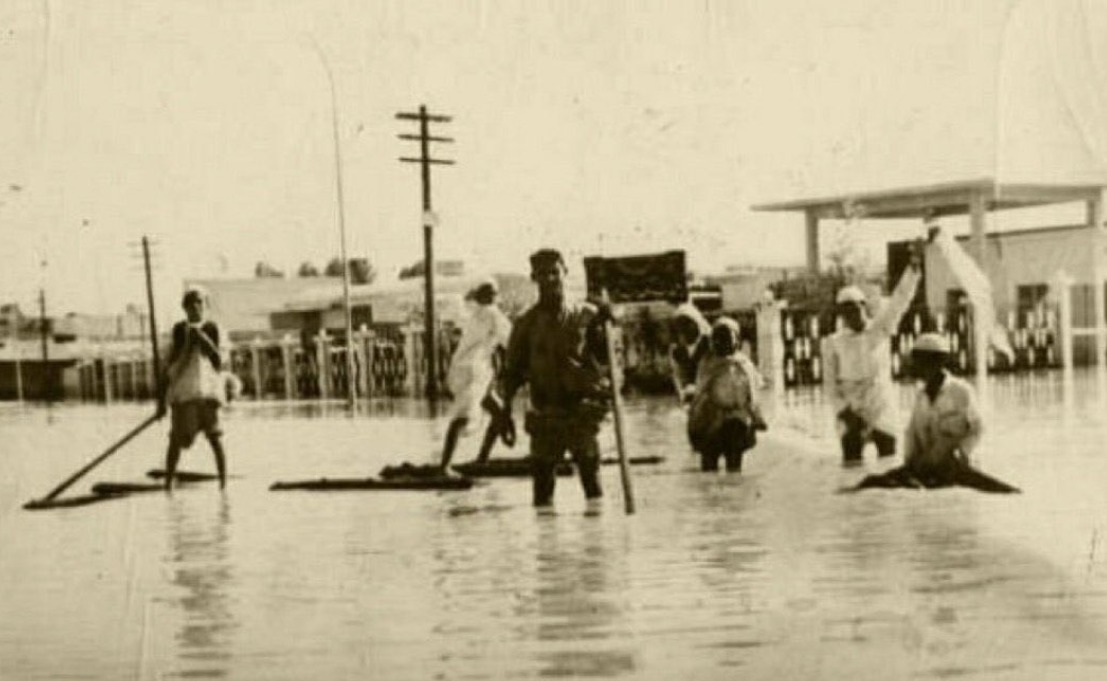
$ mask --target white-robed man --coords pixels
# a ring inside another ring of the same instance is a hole
[[[881,475],[868,476],[853,489],[880,488],[937,488],[957,485],[995,493],[1018,492],[1016,488],[981,472],[972,466],[972,455],[983,433],[983,422],[972,385],[950,374],[946,368],[950,354],[948,342],[944,336],[927,332],[918,338],[911,352],[911,373],[922,383],[904,437],[904,464]]]
[[[825,340],[823,348],[824,380],[837,418],[844,464],[849,465],[860,463],[866,442],[873,441],[880,457],[893,456],[896,450],[895,427],[892,394],[889,338],[895,332],[915,293],[921,277],[919,252],[914,249],[910,262],[886,304],[871,317],[864,293],[857,286],[846,286],[838,292],[836,300],[844,327]]]
[[[460,341],[452,359],[447,378],[448,385],[453,395],[449,425],[441,461],[442,470],[447,470],[459,438],[468,425],[479,418],[481,406],[495,378],[494,357],[504,352],[511,333],[511,323],[495,302],[498,292],[496,281],[488,279],[477,286],[465,297],[474,303],[469,317],[463,325]],[[477,461],[487,461],[497,435],[501,435],[497,419],[492,419],[487,427]],[[513,444],[515,434],[503,433],[505,440]]]

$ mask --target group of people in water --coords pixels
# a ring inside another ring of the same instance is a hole
[[[531,278],[538,288],[538,300],[512,324],[496,305],[497,289],[493,280],[481,283],[466,296],[472,305],[446,379],[453,398],[440,462],[446,475],[460,437],[486,412],[489,416],[477,459],[486,462],[497,439],[511,446],[517,438],[512,403],[523,385],[530,389],[524,427],[529,436],[534,505],[542,512],[552,508],[557,468],[568,452],[576,466],[589,510],[597,512],[602,495],[598,433],[612,405],[605,326],[613,318],[609,305],[566,300],[564,282],[568,267],[559,251],[544,248],[530,256]],[[674,387],[687,412],[687,435],[704,471],[718,471],[722,459],[728,472],[740,472],[745,454],[757,445],[757,434],[769,429],[758,397],[766,382],[741,347],[739,323],[724,315],[710,324],[698,309],[687,303],[677,306],[672,323],[674,342],[669,353]],[[888,342],[914,295],[920,279],[918,254],[914,256],[886,304],[872,315],[863,291],[851,285],[840,290],[835,298],[842,328],[824,341],[825,386],[836,415],[843,464],[861,463],[865,445],[871,441],[882,458],[896,455]],[[983,429],[972,386],[947,371],[950,352],[945,336],[928,332],[917,339],[911,353],[911,371],[922,384],[904,436],[903,465],[882,475],[866,477],[855,488],[968,486],[987,491],[1017,491],[971,467],[971,456]],[[187,319],[174,326],[164,400],[173,415],[166,462],[166,488],[171,490],[179,454],[202,432],[211,444],[222,486],[227,476],[218,413],[229,392],[221,374],[220,327],[205,318],[202,292],[189,290],[182,300]]]

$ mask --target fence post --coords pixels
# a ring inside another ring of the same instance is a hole
[[[776,300],[768,300],[757,305],[756,310],[757,319],[756,323],[758,336],[757,343],[758,367],[760,372],[774,390],[782,390],[784,386],[784,368],[783,364],[784,350],[783,339],[781,333],[781,316],[784,306]]]
[[[330,339],[325,329],[321,329],[317,337],[316,351],[317,355],[317,367],[319,391],[319,399],[324,400],[329,398],[330,390]]]
[[[251,375],[254,386],[254,400],[260,400],[264,397],[264,392],[261,380],[260,351],[261,339],[255,336],[249,344],[249,349],[251,365]]]
[[[104,389],[104,400],[106,404],[112,403],[115,393],[114,386],[112,365],[108,357],[101,360],[103,363]]]
[[[374,368],[376,361],[376,355],[377,347],[375,330],[368,330],[365,342],[366,378],[366,394],[367,398],[373,398],[375,390],[375,381]]]
[[[420,349],[421,345],[418,341],[419,329],[414,323],[410,323],[403,329],[406,369],[406,389],[409,395],[416,397],[421,395],[420,386],[426,383],[421,380],[422,376],[421,366],[422,366]]]
[[[138,380],[138,373],[139,358],[132,358],[128,363],[129,383],[130,399],[136,401],[140,399]]]
[[[1060,345],[1059,349],[1061,354],[1062,368],[1066,379],[1071,378],[1074,365],[1074,347],[1072,321],[1071,286],[1074,280],[1063,270],[1059,270],[1051,283],[1058,305],[1058,325],[1056,341]]]
[[[357,391],[365,397],[371,397],[372,386],[371,367],[368,362],[367,342],[371,335],[367,325],[363,323],[354,334],[350,346],[355,353],[355,368],[360,373],[361,381],[354,384]]]
[[[292,347],[294,340],[290,334],[285,333],[280,340],[280,346],[281,358],[284,381],[284,399],[287,401],[292,399],[294,375],[295,368],[292,355]]]

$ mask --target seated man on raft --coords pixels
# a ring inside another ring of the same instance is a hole
[[[974,390],[969,383],[950,374],[946,369],[950,353],[948,341],[944,336],[927,332],[917,339],[911,353],[911,372],[922,382],[904,438],[904,465],[880,475],[868,476],[852,490],[879,488],[936,488],[960,485],[987,492],[1006,493],[1019,490],[972,468],[970,457],[981,437],[983,427]]]

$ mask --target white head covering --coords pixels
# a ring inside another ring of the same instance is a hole
[[[837,304],[854,303],[862,304],[866,302],[866,297],[863,291],[858,286],[850,285],[839,290],[836,297]]]
[[[685,318],[691,320],[697,327],[700,336],[708,335],[711,331],[711,327],[704,316],[694,304],[685,302],[678,305],[674,313],[674,319]]]

